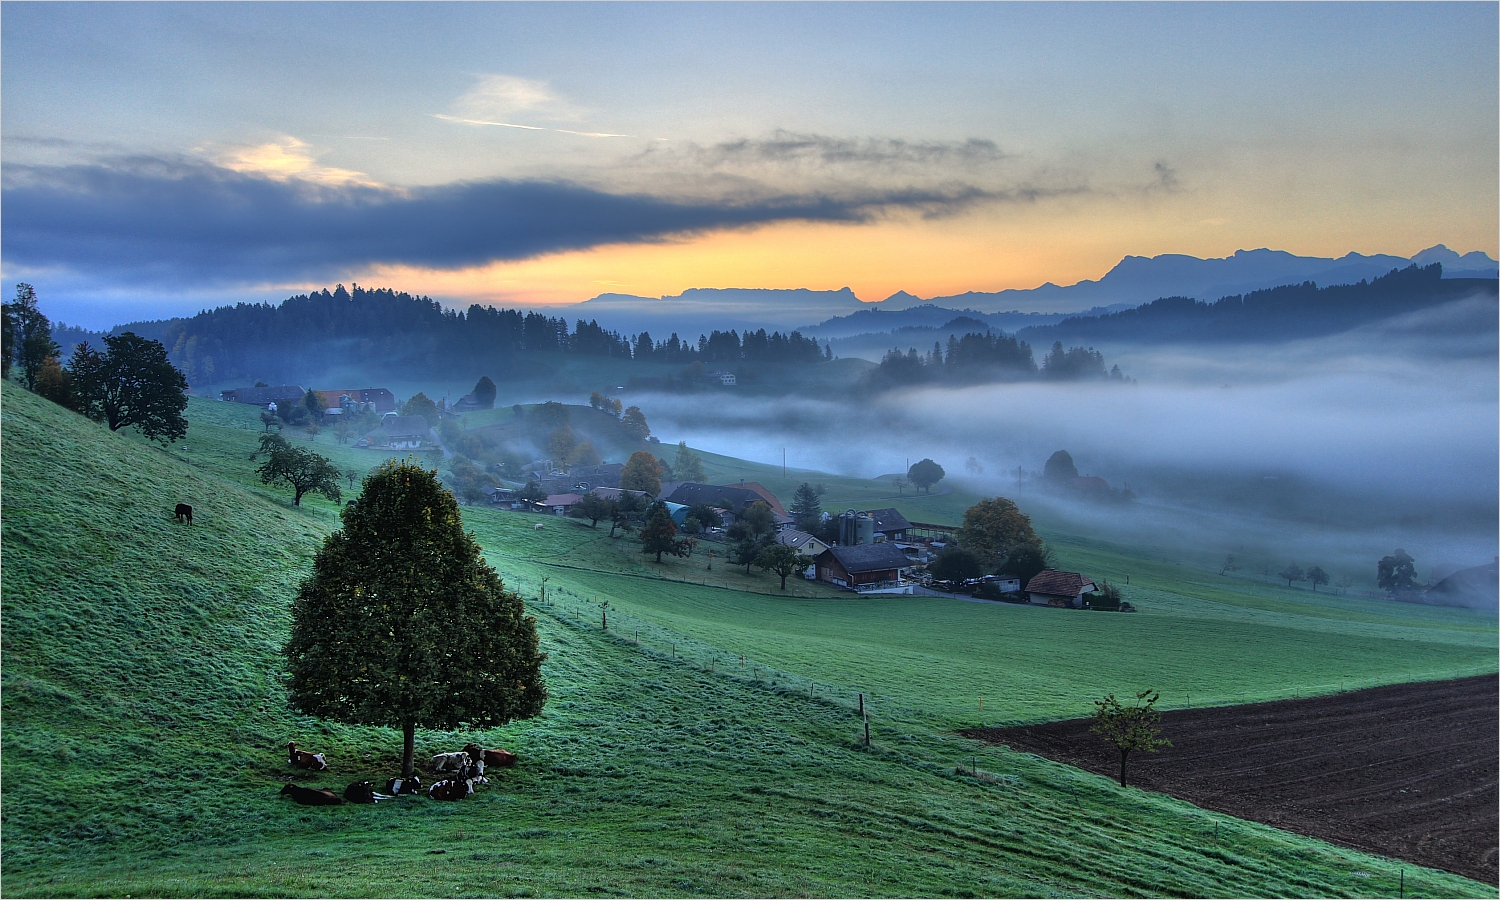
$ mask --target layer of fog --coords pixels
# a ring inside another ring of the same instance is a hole
[[[1042,527],[1111,540],[1202,564],[1234,552],[1242,559],[1292,561],[1354,575],[1368,586],[1377,558],[1400,546],[1414,554],[1422,577],[1487,562],[1495,555],[1498,534],[1496,334],[1493,304],[1457,304],[1336,337],[1274,345],[1159,349],[1114,347],[1115,357],[1140,384],[1013,384],[921,389],[869,397],[756,399],[674,395],[635,396],[661,437],[733,456],[780,463],[783,447],[791,467],[868,477],[903,472],[907,463],[930,456],[946,468],[949,482],[982,493],[1017,497]],[[1017,483],[1016,469],[1036,473],[1057,449],[1068,449],[1080,470],[1139,493],[1129,504],[1083,503]],[[971,455],[985,468],[982,476],[965,470]]]

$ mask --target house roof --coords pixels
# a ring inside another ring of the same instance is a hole
[[[788,516],[787,511],[776,496],[768,489],[759,483],[753,482],[742,482],[735,486],[752,491],[759,495],[761,499],[765,500],[775,513],[781,516]]]
[[[571,506],[579,502],[582,498],[579,494],[573,493],[564,493],[560,494],[549,494],[543,504],[550,507],[561,506]]]
[[[902,551],[890,542],[872,544],[832,547],[825,552],[833,555],[846,571],[852,574],[889,569],[904,568],[910,566],[911,562]]]
[[[1094,583],[1080,574],[1047,569],[1032,577],[1025,585],[1025,591],[1056,596],[1076,597],[1084,591],[1086,587],[1091,590],[1095,587]]]
[[[633,494],[649,500],[651,496],[642,491],[626,491],[620,488],[602,487],[596,487],[591,490],[591,493],[604,499],[618,499],[625,493]]]
[[[800,550],[811,542],[822,543],[817,537],[805,532],[793,530],[778,531],[775,537],[778,543]]]
[[[395,416],[387,418],[380,427],[388,438],[413,437],[427,437],[431,427],[423,416]]]
[[[885,508],[883,509],[870,510],[866,513],[875,520],[875,530],[884,533],[907,530],[912,524],[900,513],[894,508]]]
[[[682,482],[664,499],[690,506],[701,503],[726,507],[737,512],[754,502],[765,500],[762,495],[746,487],[709,485],[691,482]]]

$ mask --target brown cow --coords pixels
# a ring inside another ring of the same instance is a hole
[[[475,761],[490,766],[511,767],[515,765],[518,759],[516,754],[500,749],[482,749],[472,743],[465,746],[464,751]]]
[[[193,509],[190,505],[182,503],[177,503],[175,510],[175,518],[178,523],[184,522],[190,526],[193,524]]]
[[[321,806],[342,805],[344,800],[329,790],[301,787],[293,783],[288,783],[279,793],[284,796],[289,795],[297,804],[311,806]]]
[[[290,765],[312,771],[325,771],[328,767],[322,753],[315,754],[298,750],[294,742],[288,742],[288,761]]]

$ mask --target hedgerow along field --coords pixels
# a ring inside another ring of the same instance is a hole
[[[333,770],[308,782],[333,787],[394,772],[400,737],[390,729],[333,726],[290,712],[278,683],[290,598],[321,538],[337,525],[332,505],[254,486],[246,474],[258,424],[207,424],[213,404],[192,403],[188,451],[166,450],[102,428],[11,387],[0,410],[4,488],[4,867],[0,885],[9,895],[658,895],[1388,895],[1398,881],[1398,864],[1198,810],[1023,754],[986,749],[898,715],[881,720],[867,750],[857,717],[840,702],[655,651],[559,606],[537,605],[553,700],[540,718],[479,736],[482,743],[517,749],[523,762],[468,802],[446,805],[420,800],[316,810],[293,806],[275,793],[294,774],[281,762],[287,738],[328,754]],[[1412,895],[1494,896],[1485,885],[1405,866]],[[471,735],[419,732],[420,753],[453,748]],[[178,500],[194,504],[198,523],[189,529],[170,519]],[[554,519],[533,540],[562,532]]]

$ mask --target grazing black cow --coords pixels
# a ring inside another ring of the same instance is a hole
[[[420,778],[415,775],[409,779],[395,778],[388,780],[386,787],[386,793],[393,795],[400,795],[404,794],[413,795],[421,793],[422,789]]]
[[[177,503],[175,510],[175,518],[178,523],[184,522],[190,526],[193,524],[193,509],[189,504]]]
[[[347,786],[344,793],[344,799],[350,803],[361,804],[372,804],[378,801],[394,799],[391,795],[377,793],[370,781],[353,782]]]
[[[329,790],[301,787],[293,783],[288,783],[279,793],[284,796],[290,796],[297,804],[311,806],[321,806],[342,805],[344,800]]]

